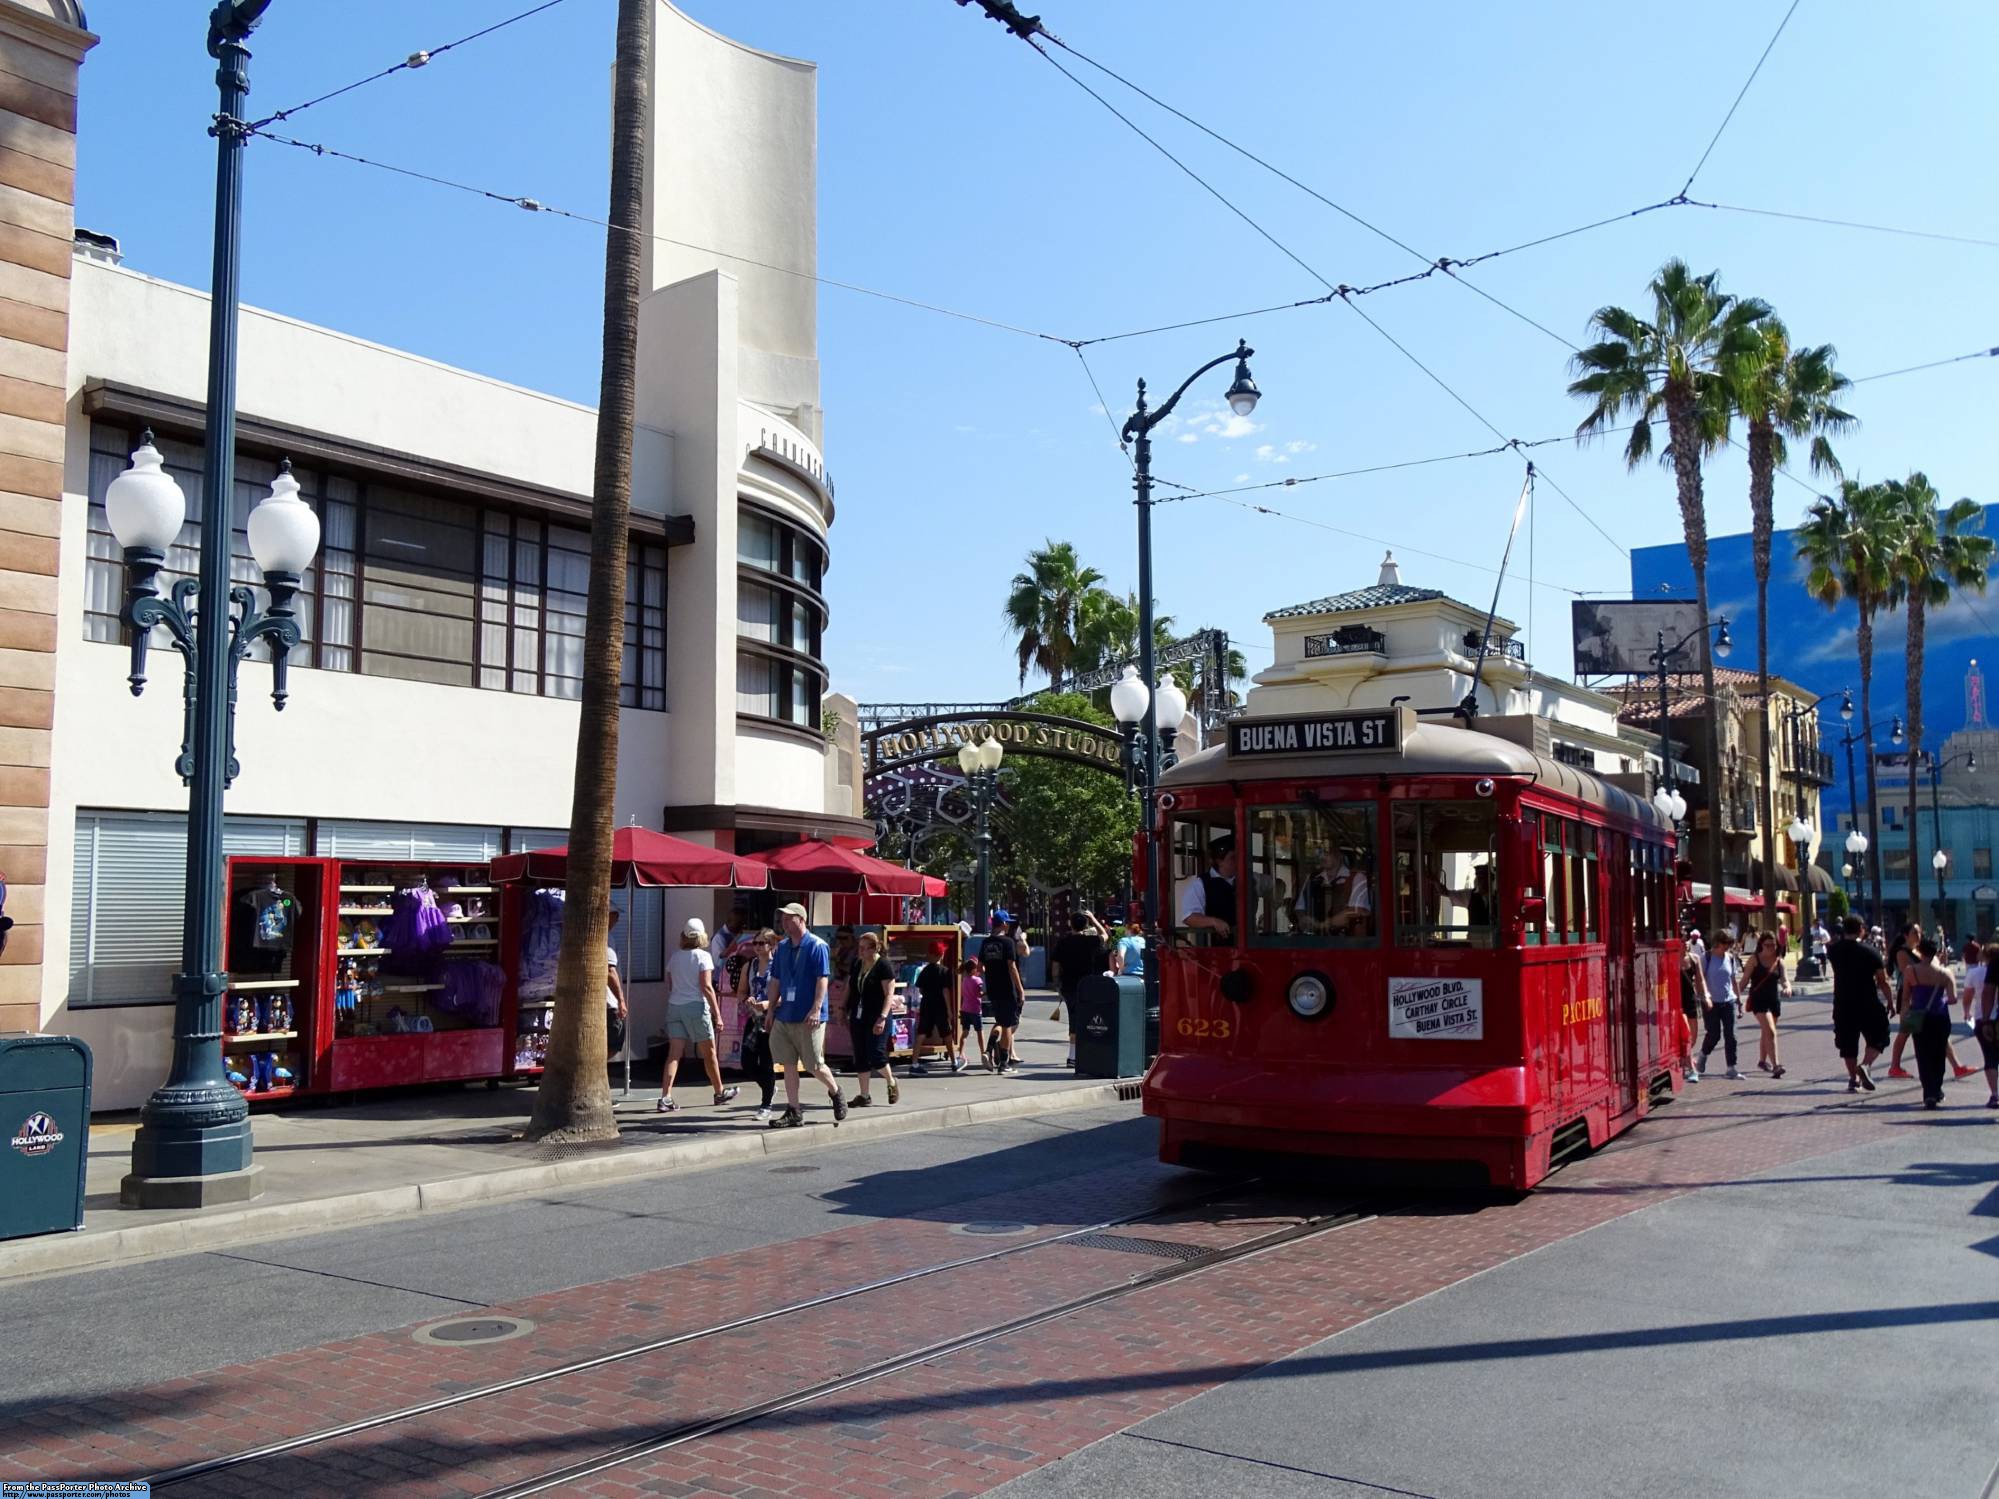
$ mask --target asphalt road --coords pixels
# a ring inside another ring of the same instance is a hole
[[[1038,1184],[1037,1221],[1062,1228],[1092,1221],[1087,1195],[1062,1192],[1063,1180],[1121,1162],[1166,1184],[1185,1175],[1156,1163],[1156,1128],[1130,1103],[963,1128],[891,1137],[777,1164],[733,1165],[250,1246],[0,1287],[0,1327],[5,1327],[9,1380],[0,1415],[59,1399],[87,1398],[343,1338],[818,1233],[862,1221],[915,1217],[952,1218],[954,1204]]]

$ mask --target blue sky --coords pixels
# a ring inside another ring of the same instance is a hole
[[[1429,7],[1053,1],[1038,7],[1052,32],[1427,254],[1464,258],[1668,198],[1680,189],[1785,7],[1697,0],[1673,8],[1671,43],[1655,7]],[[1077,339],[1309,297],[1322,287],[1017,40],[948,0],[688,2],[694,16],[747,42],[820,63],[820,273]],[[828,462],[840,483],[827,644],[835,684],[864,699],[1002,696],[1015,681],[1000,605],[1024,551],[1048,537],[1070,541],[1120,589],[1135,581],[1128,471],[1072,351],[824,287],[820,299]],[[245,300],[526,385],[595,400],[602,245],[598,230],[262,143],[249,153]],[[1988,85],[1999,12],[1963,3],[1904,8],[1805,0],[1691,191],[1713,201],[1999,240],[1988,182],[1999,104]],[[1991,249],[1678,206],[1494,261],[1463,278],[1576,343],[1598,304],[1633,304],[1669,254],[1775,303],[1799,341],[1834,341],[1848,374],[1870,374],[1999,343]],[[1389,541],[1408,580],[1488,603],[1522,469],[1506,455],[1240,495],[1304,519],[1279,519],[1203,498],[1157,511],[1158,599],[1180,622],[1228,628],[1257,668],[1269,663],[1266,610],[1371,581]],[[1498,439],[1353,312],[1335,304],[1105,344],[1087,351],[1108,403],[1122,416],[1140,375],[1162,391],[1245,335],[1266,397],[1250,432],[1196,419],[1158,442],[1157,473],[1206,490],[1486,448]],[[296,136],[595,215],[604,211],[612,0],[568,0],[553,10],[297,117]],[[89,18],[104,40],[84,65],[77,223],[120,236],[134,269],[203,287],[208,281],[214,95],[202,0],[95,0]],[[1624,591],[1631,548],[1678,538],[1672,486],[1662,470],[1626,475],[1615,447],[1553,446],[1534,456],[1616,545],[1543,484],[1501,602],[1543,669],[1568,672],[1568,590]],[[1441,276],[1357,304],[1510,438],[1554,437],[1577,422],[1561,343]],[[282,108],[527,7],[524,0],[276,0],[254,42],[254,109]],[[1865,423],[1840,452],[1863,478],[1924,468],[1945,494],[1991,498],[1996,359],[1861,385],[1850,402]],[[1422,268],[1420,262],[1095,74],[1088,79],[1330,281],[1361,285]],[[1726,456],[1708,474],[1712,531],[1746,527],[1746,473]],[[1801,515],[1810,491],[1779,483],[1780,522]],[[1226,369],[1189,396],[1213,414]]]

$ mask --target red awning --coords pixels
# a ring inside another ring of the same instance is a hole
[[[851,894],[912,896],[944,893],[944,882],[850,848],[818,840],[808,840],[775,850],[762,856],[770,868],[772,885],[786,889]]]
[[[611,885],[728,887],[742,889],[765,889],[772,883],[767,863],[649,829],[629,826],[615,830]],[[503,883],[525,879],[561,880],[567,873],[567,847],[556,847],[500,857],[492,865],[492,880]]]
[[[1725,887],[1724,904],[1726,909],[1763,909],[1763,899],[1761,893],[1736,887]],[[1700,905],[1710,905],[1710,886],[1704,882],[1694,882],[1690,885],[1691,897],[1694,903]],[[1785,914],[1795,914],[1795,908],[1790,902],[1779,900],[1778,911]]]

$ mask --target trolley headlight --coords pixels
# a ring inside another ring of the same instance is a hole
[[[1331,1011],[1335,999],[1331,979],[1317,972],[1304,972],[1294,978],[1287,993],[1287,1001],[1292,1011],[1300,1017],[1308,1020],[1321,1018]]]

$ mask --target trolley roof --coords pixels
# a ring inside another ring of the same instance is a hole
[[[1535,752],[1506,739],[1449,724],[1418,721],[1406,731],[1400,752],[1319,754],[1269,754],[1231,758],[1225,745],[1212,746],[1182,759],[1159,776],[1160,788],[1232,782],[1298,779],[1332,780],[1381,776],[1407,777],[1428,775],[1526,777],[1539,785],[1575,798],[1610,815],[1630,819],[1664,835],[1671,827],[1648,802],[1577,768]]]

